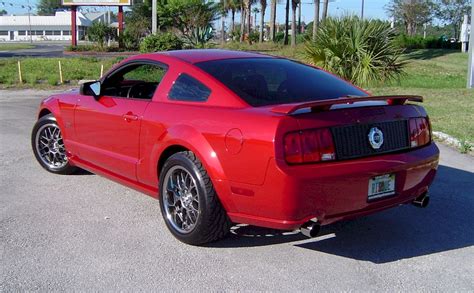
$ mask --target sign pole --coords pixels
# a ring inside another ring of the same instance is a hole
[[[119,36],[121,36],[123,32],[123,8],[124,7],[120,6],[118,8],[118,24]]]
[[[71,43],[72,47],[76,47],[77,45],[77,40],[76,21],[77,17],[76,19],[77,6],[71,6],[71,38],[72,42]]]

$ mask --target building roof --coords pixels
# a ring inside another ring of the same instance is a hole
[[[71,26],[71,11],[59,11],[53,16],[43,16],[31,15],[30,17],[32,26]],[[0,26],[28,26],[30,21],[28,15],[7,15],[3,16],[0,16]],[[77,26],[91,26],[92,22],[84,16],[81,12],[77,12]]]
[[[171,51],[156,53],[159,54],[163,54],[168,55],[172,57],[178,58],[186,62],[191,63],[195,63],[207,61],[219,60],[224,59],[247,58],[272,58],[272,56],[249,52],[214,49],[195,49],[191,50],[183,50]]]

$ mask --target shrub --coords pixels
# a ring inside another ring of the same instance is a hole
[[[404,63],[400,61],[402,50],[394,44],[395,34],[388,24],[382,22],[370,20],[361,20],[355,16],[348,16],[340,18],[328,18],[319,29],[315,41],[307,40],[305,47],[305,58],[308,62],[321,67],[342,77],[360,86],[366,86],[378,82],[384,82],[398,77],[402,72]]]
[[[114,33],[113,29],[107,25],[101,22],[94,22],[92,26],[88,29],[87,34],[89,40],[97,43],[97,45],[101,48],[103,48],[106,42],[109,38],[113,37]]]
[[[213,29],[211,25],[207,25],[203,27],[197,27],[192,30],[193,31],[186,33],[188,34],[183,34],[183,39],[186,47],[189,48],[207,48],[212,46],[213,45],[209,46],[208,43],[213,37],[214,36]]]
[[[140,52],[144,53],[149,52],[165,51],[174,50],[179,50],[183,48],[183,43],[175,34],[167,32],[169,33],[162,33],[155,35],[150,35],[144,38],[140,44]]]
[[[284,34],[285,36],[284,32],[279,32],[275,34],[274,42],[279,43],[283,42],[284,38]]]
[[[459,50],[461,45],[455,42],[453,43],[446,39],[442,37],[437,37],[431,36],[424,38],[421,36],[409,36],[405,34],[400,34],[394,39],[395,44],[401,48],[412,50],[410,49],[455,49]]]
[[[129,31],[131,30],[126,29],[119,37],[119,41],[120,47],[126,50],[133,51],[135,51],[139,49],[140,39],[138,38]]]
[[[259,41],[259,32],[253,32],[251,33],[250,33],[248,38],[251,43],[255,43]]]

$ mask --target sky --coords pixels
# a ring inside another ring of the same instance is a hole
[[[329,4],[329,15],[354,14],[360,15],[362,0],[335,0]],[[384,7],[390,0],[365,0],[364,16],[370,18],[389,19],[385,11]],[[10,14],[22,14],[28,12],[27,8],[21,8],[22,5],[27,6],[28,2],[33,6],[37,4],[40,0],[0,0],[0,10],[5,9]],[[313,0],[302,0],[302,20],[306,22],[312,21],[314,17],[314,7]],[[277,21],[280,23],[284,22],[285,12],[285,4],[279,4],[277,8]],[[268,21],[270,13],[270,8],[267,7],[265,20]],[[259,7],[258,3],[255,7]],[[33,10],[37,10],[34,7]]]

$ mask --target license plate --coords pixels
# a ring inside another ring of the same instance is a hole
[[[369,182],[368,200],[372,200],[377,199],[395,194],[395,174],[384,174],[386,175],[377,176],[370,179]]]

